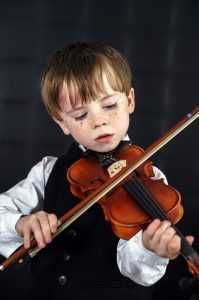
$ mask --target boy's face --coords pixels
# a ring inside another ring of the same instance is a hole
[[[134,92],[132,88],[128,96],[128,97],[123,93],[112,90],[105,76],[104,80],[105,88],[105,92],[101,94],[97,98],[92,100],[85,104],[77,101],[75,107],[71,105],[68,96],[67,87],[65,83],[60,92],[60,98],[61,116],[63,121],[59,121],[55,120],[66,134],[71,134],[74,139],[80,144],[91,150],[99,152],[107,152],[115,149],[126,134],[129,126],[129,116],[134,110]]]

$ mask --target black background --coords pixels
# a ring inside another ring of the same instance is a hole
[[[136,97],[136,110],[132,118],[130,129],[130,135],[135,143],[145,148],[175,124],[198,104],[199,58],[199,1],[189,0],[146,1],[142,0],[114,1],[116,0],[48,1],[40,0],[28,1],[0,0],[0,160],[1,169],[0,178],[0,192],[4,191],[25,177],[30,168],[45,155],[51,155],[58,156],[66,150],[71,142],[70,138],[66,138],[61,131],[45,112],[40,95],[40,78],[42,70],[50,54],[68,42],[77,41],[103,41],[118,49],[126,56],[132,67]],[[185,209],[185,215],[179,226],[185,234],[191,233],[198,237],[198,191],[199,160],[198,155],[198,121],[196,121],[152,158],[155,164],[159,166],[167,176],[169,183],[174,186],[181,192]],[[156,287],[169,285],[170,278],[179,278],[185,267],[180,259],[170,264],[166,277]]]

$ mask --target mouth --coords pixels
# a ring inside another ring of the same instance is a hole
[[[101,143],[103,143],[111,141],[112,137],[113,139],[114,134],[104,134],[99,136],[94,140]]]

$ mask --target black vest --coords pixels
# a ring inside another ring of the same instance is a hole
[[[151,299],[149,295],[151,291],[151,287],[146,288],[136,284],[122,275],[119,271],[116,260],[116,254],[118,239],[112,232],[109,224],[104,219],[103,212],[99,204],[95,204],[66,230],[62,233],[45,249],[41,251],[32,261],[32,268],[38,282],[40,293],[42,292],[51,299],[65,295],[66,299],[88,299],[105,299],[111,297],[129,299]],[[71,194],[69,185],[66,178],[66,172],[68,167],[75,161],[81,157],[82,152],[76,145],[72,145],[67,154],[59,158],[55,164],[46,186],[45,195],[44,210],[50,213],[54,213],[59,217],[74,206],[79,200]]]

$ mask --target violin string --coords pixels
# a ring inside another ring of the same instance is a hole
[[[144,192],[144,189],[140,189],[140,184],[138,187],[138,182],[135,182],[136,179],[134,178],[130,180],[132,181],[130,182],[126,182],[124,187],[133,195],[131,196],[135,196],[136,200],[141,207],[148,213],[150,217],[155,218],[159,218],[162,220],[166,218],[166,217],[161,214],[160,210],[157,210],[159,209],[153,207],[154,200],[153,203],[150,196],[150,199],[148,193],[146,193],[146,189]]]
[[[157,217],[162,218],[162,220],[167,220],[171,221],[167,215],[165,213],[158,203],[155,201],[153,197],[150,193],[142,183],[137,177],[135,177],[133,182],[135,187],[138,189],[143,197],[142,200],[144,198],[146,206],[148,203],[149,208],[152,207],[152,212],[153,210],[155,214],[157,214],[156,218]],[[182,234],[174,224],[172,224],[172,226],[178,234],[182,238],[184,239],[184,236]]]
[[[157,217],[160,218],[162,220],[168,220],[168,216],[167,215],[160,206],[155,200],[149,191],[142,183],[138,178],[134,176],[134,184],[137,189],[142,193],[144,199],[145,197],[146,201],[146,204],[147,202],[152,209],[152,210],[156,216],[157,219]]]
[[[124,186],[127,191],[131,193],[133,193],[133,195],[140,206],[148,213],[150,217],[154,218],[158,218],[162,220],[169,220],[167,216],[162,209],[155,201],[150,193],[145,187],[139,179],[134,176],[131,180],[131,182],[125,182]],[[199,267],[198,255],[196,251],[191,247],[185,238],[182,234],[174,224],[172,224],[172,226],[175,230],[177,234],[181,237],[182,247],[181,245],[181,250],[182,254],[186,260],[190,255],[194,260],[194,261]]]
[[[155,201],[153,197],[150,193],[142,183],[139,179],[134,176],[132,183],[134,183],[130,186],[134,187],[135,194],[137,191],[138,197],[139,198],[140,196],[141,201],[144,200],[144,206],[146,207],[147,211],[150,215],[150,216],[161,219],[162,220],[166,220],[170,221],[168,216],[165,213],[158,203]],[[172,224],[172,226],[179,234],[183,239],[184,237],[182,234],[174,224]],[[140,205],[143,203],[139,202]],[[140,191],[140,195],[139,193]]]

